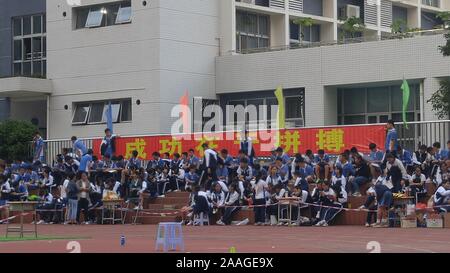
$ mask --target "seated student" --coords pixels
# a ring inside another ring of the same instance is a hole
[[[265,194],[267,187],[268,186],[266,181],[262,179],[262,175],[260,173],[250,182],[252,187],[253,193],[254,203],[255,225],[260,226],[258,225],[263,225],[265,222],[265,209],[266,199]]]
[[[19,182],[24,179],[25,171],[26,171],[25,166],[24,164],[21,164],[18,169],[18,173],[14,174],[11,176],[13,179],[11,185],[13,187],[14,187],[18,186]]]
[[[411,195],[415,197],[417,195],[415,194],[420,194],[422,197],[425,192],[426,194],[425,186],[426,178],[421,169],[419,166],[417,166],[414,173],[411,177],[409,181],[409,187],[411,191]]]
[[[440,142],[436,142],[434,143],[433,143],[432,147],[434,154],[435,159],[438,161],[443,161],[447,159],[447,151],[443,149],[441,149],[441,144]]]
[[[157,169],[158,176],[157,174],[158,195],[160,195],[157,197],[165,197],[166,189],[167,191],[167,186],[169,183],[169,167],[165,166],[160,170],[160,172],[159,173]]]
[[[65,171],[68,172],[77,173],[79,168],[79,164],[81,164],[73,158],[69,156],[66,156],[65,159],[65,164],[64,162],[65,167]]]
[[[19,184],[17,186],[13,187],[11,192],[10,195],[10,201],[26,201],[29,195],[27,187],[24,181],[25,180],[20,180]]]
[[[164,161],[164,165],[169,167],[169,169],[171,164],[170,153],[166,152],[164,154],[163,152],[162,159],[163,163]]]
[[[92,160],[89,165],[89,167],[88,167],[90,171],[101,171],[105,169],[105,165],[103,161],[98,158],[99,157],[95,156],[96,155],[92,156]]]
[[[397,147],[397,158],[400,159],[407,170],[412,170],[413,168],[413,156],[411,152],[403,148],[399,145]]]
[[[222,209],[223,211],[223,207],[222,207],[225,201],[225,192],[223,191],[220,183],[214,183],[212,186],[212,191],[210,194],[210,200],[213,209],[212,214],[216,214],[218,211]]]
[[[102,169],[110,170],[111,169],[116,169],[116,166],[114,162],[109,154],[105,154],[103,157],[102,163],[103,161],[103,167]]]
[[[436,176],[433,178],[429,178],[429,181],[434,183],[439,186],[443,183],[442,182],[448,179],[450,179],[450,159],[442,163],[436,173]]]
[[[306,175],[301,169],[295,171],[293,176],[293,180],[294,182],[293,187],[299,187],[304,191],[309,192],[309,185],[307,181],[307,179],[305,179],[305,175]]]
[[[189,169],[192,165],[193,168],[194,166],[197,171],[198,171],[200,166],[200,160],[195,154],[195,153],[194,149],[189,149],[188,154],[188,165]]]
[[[450,180],[448,179],[444,181],[443,182],[434,195],[434,207],[435,205],[437,211],[441,212],[446,213],[450,212]]]
[[[370,143],[369,146],[370,153],[369,155],[369,159],[371,163],[374,163],[381,164],[383,160],[384,155],[383,151],[382,151],[378,149],[376,144],[374,143]]]
[[[169,186],[169,191],[178,191],[181,189],[183,189],[184,191],[185,183],[185,172],[183,168],[179,167],[173,166],[170,171]]]
[[[302,181],[302,185],[308,186],[307,185],[309,183],[313,183],[314,181],[314,168],[309,165],[308,165],[303,157],[301,157],[297,159],[297,160],[294,173],[297,172],[299,173],[299,177],[298,175],[297,178],[300,177]],[[304,190],[306,189],[304,188],[303,188]]]
[[[274,226],[278,224],[278,206],[279,200],[285,197],[287,193],[285,189],[283,188],[282,184],[278,184],[275,186],[273,186],[273,191],[271,195],[271,205],[269,209],[270,213],[270,226]]]
[[[38,206],[37,209],[41,220],[36,223],[38,224],[47,224],[51,222],[52,220],[55,207],[55,204],[53,196],[49,191],[49,190],[45,188],[40,190],[40,199],[43,203],[44,204]]]
[[[219,160],[217,164],[216,174],[218,179],[219,180],[225,182],[227,185],[228,183],[229,173],[228,168],[227,168],[222,160]]]
[[[353,196],[361,196],[360,189],[361,186],[369,182],[369,180],[371,176],[370,169],[367,162],[360,156],[359,155],[355,157],[355,178],[352,180],[351,185],[352,183],[352,188]]]
[[[185,189],[192,189],[194,186],[199,184],[199,180],[200,178],[196,170],[198,169],[194,166],[190,166],[189,171],[189,172],[185,174],[185,183],[186,181]]]
[[[272,184],[270,185],[275,186],[282,183],[282,180],[278,172],[278,170],[277,166],[274,165],[269,168],[269,173],[266,179],[267,184]]]
[[[318,155],[314,156],[314,161],[316,165],[315,168],[315,174],[317,178],[322,180],[327,181],[330,179],[330,173],[329,156],[321,149],[322,150],[318,150]]]
[[[11,188],[9,180],[10,174],[4,175],[6,174],[0,173],[0,219],[7,219],[9,216],[8,206],[5,206],[7,201],[9,201],[10,194],[12,189]],[[0,221],[0,224],[4,224],[8,222],[8,220],[2,220],[4,221]]]
[[[132,178],[130,185],[130,197],[133,198],[139,198],[139,201],[136,207],[137,209],[141,210],[143,209],[144,193],[149,192],[148,185],[147,181],[144,179],[144,175],[142,174],[135,173],[133,177]]]
[[[331,180],[331,185],[332,187],[337,186],[342,188],[345,190],[347,185],[346,181],[347,181],[345,176],[343,175],[343,171],[341,167],[336,167]]]
[[[285,186],[287,186],[289,179],[289,169],[288,165],[283,163],[283,159],[279,157],[280,158],[277,158],[275,162],[275,166],[277,167],[278,173],[279,176],[281,180],[280,182]]]
[[[384,184],[382,180],[378,179],[374,187],[376,199],[378,205],[377,212],[377,221],[375,225],[373,225],[373,227],[378,228],[384,228],[389,227],[388,218],[388,212],[393,203],[393,195],[391,190]]]
[[[240,196],[236,183],[235,184],[235,180],[229,187],[229,191],[225,199],[225,201],[222,207],[225,208],[224,214],[220,220],[218,220],[216,224],[221,225],[230,225],[232,220],[233,215],[239,211],[240,209],[239,204]]]
[[[169,166],[171,170],[182,168],[182,164],[181,155],[179,153],[175,153],[173,154],[173,158],[170,162],[170,164]]]
[[[282,162],[282,164],[284,164],[288,166],[290,166],[291,162],[291,159],[288,154],[283,151],[283,148],[279,147],[275,150],[276,157],[275,159],[281,158]]]
[[[342,188],[336,186],[336,189],[341,190],[339,196],[339,200],[337,193],[333,189],[330,182],[324,182],[322,186],[322,190],[319,194],[319,200],[318,202],[320,205],[315,221],[315,226],[328,226],[329,224],[340,211],[342,210],[343,204],[338,201],[340,200],[346,203],[347,197],[344,189],[342,192]]]
[[[221,157],[224,165],[228,170],[230,172],[233,167],[234,169],[234,161],[233,157],[229,155],[229,153],[227,149],[222,149],[219,156]]]
[[[42,175],[44,176],[40,182],[40,188],[46,188],[50,190],[53,188],[54,184],[54,179],[52,175],[50,174],[51,170],[49,168],[45,168]]]
[[[34,170],[33,172],[33,168],[30,164],[28,167],[27,165],[26,171],[23,177],[23,180],[28,188],[30,189],[34,189],[38,188],[37,184],[39,180],[39,176]]]
[[[400,191],[402,187],[402,182],[403,178],[407,177],[407,173],[403,163],[392,154],[388,153],[387,155],[386,153],[386,167],[385,172],[386,176],[390,177],[390,179],[392,182],[393,188],[391,192],[396,193]]]
[[[132,169],[140,169],[142,166],[142,161],[138,158],[139,154],[139,152],[135,150],[132,152],[131,153],[131,157],[132,158],[128,159],[125,169],[129,170]],[[150,164],[151,165],[152,165],[152,161],[154,160],[150,160],[147,166],[147,170]]]
[[[257,174],[261,174],[262,179],[266,180],[268,172],[267,171],[263,166],[260,165],[262,164],[256,163],[253,165],[253,173],[255,177]]]
[[[240,161],[239,167],[237,170],[237,174],[241,181],[245,181],[243,182],[248,183],[253,179],[253,171],[251,167],[249,166],[247,158],[242,158]]]
[[[128,163],[129,162],[125,160],[123,156],[124,155],[121,155],[117,156],[115,164],[117,169],[125,169]]]
[[[355,171],[352,164],[349,161],[348,155],[346,153],[342,153],[340,156],[340,160],[339,165],[335,164],[342,169],[342,175],[347,179],[350,177],[355,175]]]

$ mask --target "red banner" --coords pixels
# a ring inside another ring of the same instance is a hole
[[[366,126],[358,126],[294,129],[266,132],[250,132],[249,135],[252,139],[254,149],[257,156],[269,156],[272,149],[274,148],[279,136],[280,140],[279,142],[284,151],[292,155],[296,153],[304,153],[309,149],[316,153],[318,149],[322,149],[329,154],[340,154],[345,150],[355,147],[362,152],[369,152],[368,145],[373,142],[380,148],[384,147],[385,135],[385,126],[381,125],[370,125]],[[152,158],[152,153],[156,151],[163,153],[167,152],[171,154],[185,152],[192,148],[198,156],[202,156],[203,152],[202,143],[208,143],[210,148],[217,150],[227,149],[232,156],[237,155],[240,145],[241,133],[210,133],[206,134],[199,134],[172,136],[119,137],[116,141],[116,155],[122,155],[128,159],[134,150],[138,151],[140,158],[148,160]],[[94,150],[96,155],[100,155],[101,138],[93,141]]]

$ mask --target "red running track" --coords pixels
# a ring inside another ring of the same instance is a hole
[[[227,253],[230,247],[235,247],[238,253],[259,253],[264,252],[275,253],[344,253],[348,252],[357,253],[370,252],[366,248],[369,241],[378,241],[381,246],[381,252],[391,253],[404,252],[412,253],[417,252],[425,253],[434,252],[450,252],[450,229],[379,229],[350,226],[320,227],[292,227],[216,226],[206,227],[183,227],[185,242],[186,252],[219,253]],[[78,237],[89,237],[90,239],[78,240],[81,246],[81,252],[94,253],[150,253],[155,252],[155,242],[157,226],[147,225],[127,225],[105,226],[97,225],[81,226],[41,225],[37,227],[40,236],[44,235]],[[62,253],[69,252],[66,247],[69,240],[56,240],[52,241],[0,242],[0,253],[20,253],[24,252],[41,253]],[[123,233],[127,239],[124,247],[120,247],[120,237]],[[0,224],[0,234],[5,235],[6,226]]]

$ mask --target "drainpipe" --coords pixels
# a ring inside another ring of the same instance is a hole
[[[50,117],[50,95],[47,95],[46,98],[46,128],[47,126],[46,131],[46,138],[48,141],[49,137],[49,133],[50,121],[49,115]]]

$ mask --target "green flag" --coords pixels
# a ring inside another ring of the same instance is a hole
[[[283,90],[281,86],[276,89],[275,93],[278,103],[277,123],[278,127],[277,137],[276,146],[277,147],[281,146],[281,137],[280,130],[285,129],[285,110],[284,99]]]
[[[402,109],[403,113],[403,122],[407,129],[408,129],[406,113],[408,107],[410,96],[410,89],[407,80],[404,79],[401,87],[403,95],[403,105]]]

